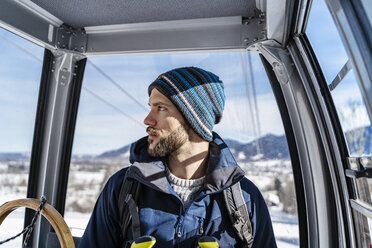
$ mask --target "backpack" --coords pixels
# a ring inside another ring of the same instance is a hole
[[[244,248],[251,248],[253,243],[252,227],[247,207],[244,200],[240,184],[239,182],[223,191],[224,199],[233,228],[242,243]],[[120,221],[121,235],[124,241],[126,239],[127,231],[131,223],[131,225],[133,236],[133,240],[141,236],[140,229],[140,224],[137,202],[139,196],[141,185],[139,182],[127,179],[128,171],[129,173],[131,166],[127,170],[120,189],[119,198],[120,205],[119,206]],[[130,247],[130,242],[128,242],[122,247]]]

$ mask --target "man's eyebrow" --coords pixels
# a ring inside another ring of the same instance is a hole
[[[150,104],[149,102],[148,105],[151,106],[161,106],[159,105],[168,106],[166,107],[172,106],[170,104],[162,102],[157,102]]]

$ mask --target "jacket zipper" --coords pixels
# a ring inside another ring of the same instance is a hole
[[[184,210],[184,206],[182,201],[180,198],[181,203],[180,206],[179,215],[177,219],[177,221],[175,225],[175,236],[174,240],[173,245],[176,245],[176,240],[180,239],[182,236],[182,229],[184,218],[185,211]]]
[[[182,229],[184,217],[183,217],[181,214],[180,219],[177,226],[176,231],[176,238],[178,239],[182,237]]]
[[[204,231],[203,226],[204,219],[200,217],[199,220],[199,226],[198,231],[199,235],[202,235]]]

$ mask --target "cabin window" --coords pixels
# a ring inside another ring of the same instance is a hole
[[[307,33],[322,69],[328,83],[344,134],[350,155],[353,156],[371,156],[372,146],[372,134],[371,121],[367,113],[366,107],[349,59],[335,25],[326,5],[323,0],[314,0],[308,23]],[[321,24],[327,23],[327,29]]]
[[[220,134],[229,146],[237,161],[246,172],[248,178],[256,184],[263,194],[269,207],[279,247],[299,246],[298,222],[292,169],[285,135],[277,105],[267,77],[258,54],[253,54],[242,52],[218,52],[220,53],[170,54],[124,56],[89,58],[84,78],[76,129],[66,203],[65,219],[75,235],[82,235],[96,200],[109,177],[118,170],[129,165],[129,144],[146,135],[143,121],[148,111],[148,103],[147,86],[161,73],[177,67],[196,66],[213,72],[221,78],[225,85],[226,101],[224,114],[221,122],[213,130]]]
[[[39,89],[41,73],[42,69],[43,49],[1,28],[0,29],[0,49],[1,53],[0,60],[0,114],[1,118],[0,125],[0,205],[10,200],[26,198],[30,160]],[[23,229],[24,209],[18,209],[8,216],[0,227],[0,240],[4,240],[18,233]],[[20,247],[23,239],[19,238],[6,244],[9,247]]]
[[[371,199],[372,187],[372,180],[364,176],[357,178],[350,176],[350,172],[360,171],[372,168],[372,162],[371,158],[372,150],[372,135],[371,118],[368,114],[366,106],[356,77],[354,73],[352,64],[349,59],[331,15],[324,1],[322,0],[313,1],[312,11],[308,22],[307,33],[311,42],[324,73],[335,105],[349,153],[348,164],[348,169],[346,172],[352,182],[353,192],[350,192],[351,197],[350,204],[352,208],[354,220],[356,227],[357,242],[359,247],[370,247],[372,231],[372,203]],[[323,23],[327,23],[326,29]]]

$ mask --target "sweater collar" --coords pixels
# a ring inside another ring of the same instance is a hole
[[[218,134],[213,132],[213,141],[210,142],[209,153],[209,157],[206,174],[204,182],[204,189],[206,194],[217,192],[226,189],[243,178],[245,174],[243,170],[239,167],[225,142],[222,139]],[[133,178],[150,187],[169,194],[171,192],[169,184],[166,177],[164,158],[155,158],[148,155],[147,150],[148,144],[147,137],[145,137],[132,144],[131,149],[130,162],[132,163],[132,167],[128,176]]]

